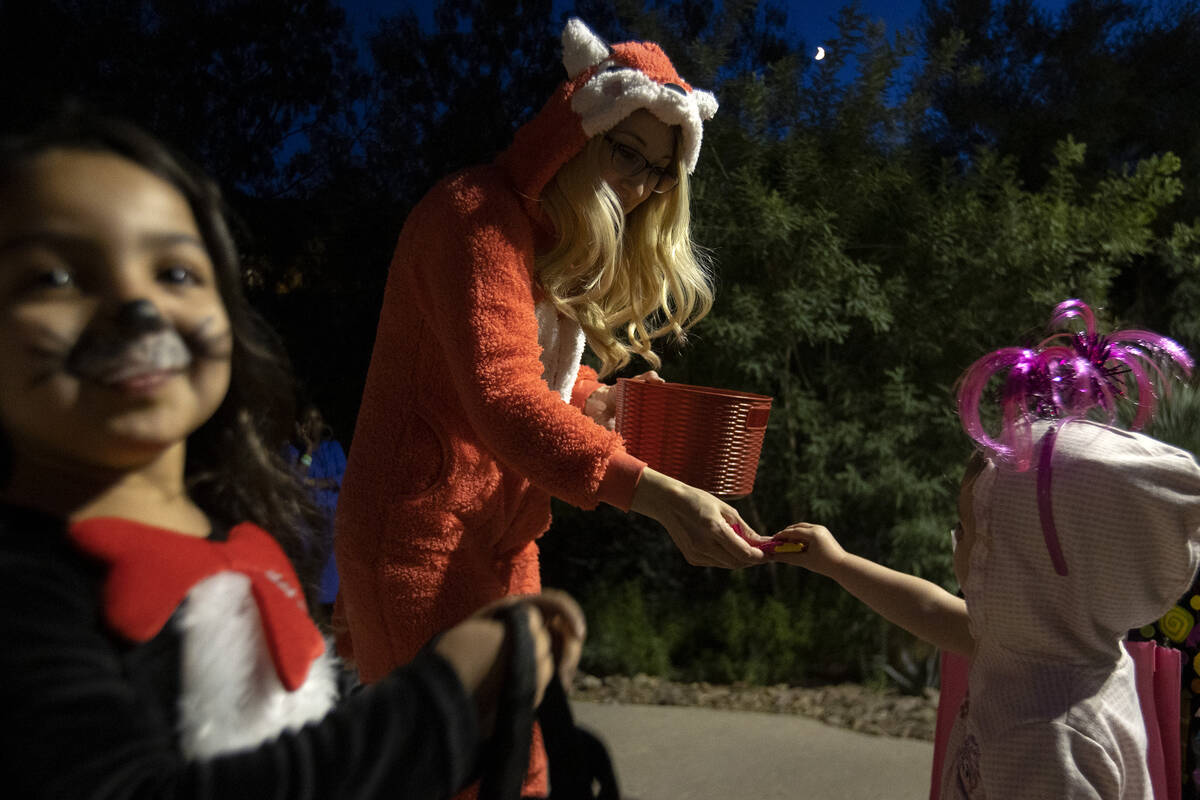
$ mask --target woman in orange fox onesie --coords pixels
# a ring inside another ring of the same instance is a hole
[[[562,33],[568,79],[494,164],[467,169],[442,181],[411,211],[392,262],[367,381],[339,503],[335,544],[341,579],[339,648],[369,683],[410,658],[428,638],[499,596],[536,592],[540,585],[536,540],[549,526],[551,495],[586,509],[603,502],[659,520],[690,563],[731,567],[750,565],[764,557],[731,527],[751,530],[732,507],[699,490],[656,472],[624,450],[620,437],[610,429],[609,387],[580,362],[585,341],[600,358],[604,375],[628,363],[633,352],[658,365],[649,343],[659,336],[682,333],[711,308],[712,293],[708,271],[689,238],[688,177],[698,159],[703,119],[711,118],[718,105],[711,94],[689,87],[655,43],[605,44],[575,18]],[[545,794],[544,764],[537,746],[527,791]]]

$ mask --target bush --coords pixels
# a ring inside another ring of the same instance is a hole
[[[671,652],[671,660],[676,677],[686,680],[724,682],[743,681],[760,684],[797,681],[805,676],[804,656],[808,648],[811,627],[808,616],[790,608],[780,599],[755,592],[742,573],[733,573],[728,587],[714,598],[691,604],[691,610]]]
[[[632,675],[640,673],[663,676],[670,675],[670,665],[667,642],[648,615],[639,581],[630,580],[611,588],[598,587],[594,593],[581,599],[588,618],[589,634],[581,662],[583,671],[602,675],[613,674]]]

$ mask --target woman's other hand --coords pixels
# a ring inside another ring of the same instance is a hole
[[[733,507],[708,493],[646,467],[633,496],[632,510],[650,517],[662,524],[688,563],[697,566],[715,566],[727,568],[738,568],[764,562],[765,555],[751,544],[769,541],[754,532]],[[742,533],[735,532],[735,524]]]
[[[615,429],[615,418],[617,406],[616,386],[605,384],[591,392],[585,403],[585,413],[597,423],[611,430]],[[629,380],[655,383],[666,383],[656,371],[650,370]]]

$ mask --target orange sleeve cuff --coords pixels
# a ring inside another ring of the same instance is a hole
[[[609,460],[606,472],[597,491],[597,500],[614,506],[627,512],[631,507],[633,495],[639,482],[646,463],[629,454],[623,449],[618,449]]]
[[[571,404],[582,411],[585,407],[587,398],[598,388],[602,385],[599,381],[586,378],[579,378],[572,389]]]

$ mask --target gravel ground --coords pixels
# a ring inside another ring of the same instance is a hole
[[[796,714],[814,718],[828,724],[864,733],[932,741],[935,723],[938,694],[936,690],[927,690],[923,696],[909,696],[890,691],[881,691],[855,684],[843,684],[818,687],[732,685],[717,685],[705,683],[677,683],[646,675],[599,677],[581,674],[576,678],[571,697],[581,701],[706,707],[716,709]]]

